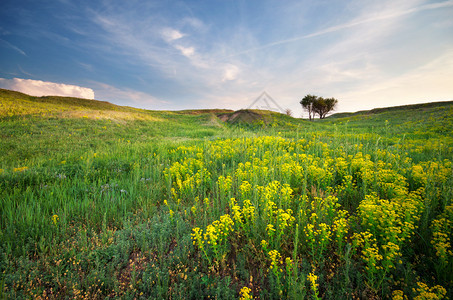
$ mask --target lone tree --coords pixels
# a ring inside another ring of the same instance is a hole
[[[314,102],[317,101],[318,97],[313,95],[307,94],[300,102],[301,106],[302,104],[303,109],[305,109],[307,110],[309,115],[309,119],[312,120],[313,117],[314,119],[314,109],[313,111]]]
[[[310,95],[306,95],[300,102],[303,108],[307,110],[309,114],[309,118],[310,120],[314,119],[315,114],[319,115],[320,119],[324,119],[329,112],[335,109],[338,102],[338,100],[334,98],[324,98],[316,96]]]

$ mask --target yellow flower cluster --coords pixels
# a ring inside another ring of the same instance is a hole
[[[241,185],[239,187],[239,192],[242,198],[246,199],[252,196],[251,191],[252,193],[253,188],[251,184],[247,181],[242,181]]]
[[[219,176],[217,181],[219,189],[222,194],[226,196],[229,191],[230,191],[232,184],[232,180],[231,176],[223,177],[225,176]]]
[[[307,278],[309,281],[311,285],[312,289],[317,289],[318,286],[317,282],[318,276],[313,273],[315,272],[311,272],[307,277]]]
[[[248,199],[243,201],[243,207],[241,208],[238,204],[236,198],[230,198],[230,207],[235,225],[239,226],[244,232],[250,231],[254,225],[255,221],[255,208]]]
[[[314,262],[320,259],[324,252],[327,248],[328,244],[331,239],[331,235],[332,233],[331,228],[328,224],[324,223],[316,224],[315,212],[312,215],[312,223],[307,223],[304,229],[304,232],[306,236],[306,240],[311,252]]]
[[[193,233],[192,231],[191,237],[193,242],[193,245],[196,245],[200,250],[204,251],[204,241],[202,236],[203,234],[203,230],[198,227],[196,227],[192,229]]]
[[[270,265],[269,270],[273,272],[274,273],[277,277],[280,272],[281,274],[281,270],[279,265],[281,264],[281,257],[280,253],[276,250],[270,250],[268,254],[270,261]]]
[[[321,223],[316,225],[314,224],[310,224],[310,223],[306,225],[305,230],[305,234],[309,237],[310,237],[312,241],[314,244],[318,244],[321,248],[326,245],[329,241],[331,237],[331,235],[330,226],[325,223]]]
[[[432,161],[420,163],[426,171],[427,180],[434,183],[437,185],[444,184],[451,175],[452,169],[452,162],[447,160],[441,162]]]
[[[293,261],[290,257],[286,257],[285,262],[286,268],[286,272],[288,275],[292,274],[293,271],[295,266],[294,265]]]
[[[411,169],[412,173],[412,178],[415,183],[416,183],[418,187],[422,187],[426,185],[428,176],[427,175],[423,168],[424,167],[419,164],[415,165],[413,165]]]
[[[342,206],[338,203],[338,198],[332,195],[323,198],[321,197],[314,197],[311,203],[311,212],[315,214],[317,219],[328,224],[332,224],[335,217],[338,213],[338,209]]]
[[[279,209],[275,208],[274,210],[268,209],[268,215],[266,231],[270,239],[271,244],[276,247],[280,246],[282,236],[284,235],[287,229],[292,228],[292,224],[294,223],[295,219],[292,215],[292,210],[288,208],[285,212],[283,209]],[[277,207],[272,201],[270,201],[273,205],[270,207]]]
[[[388,242],[388,243],[381,246],[383,259],[382,260],[382,265],[385,270],[388,270],[395,267],[395,263],[396,259],[400,256],[400,247],[392,242]]]
[[[247,223],[253,224],[255,219],[255,208],[252,204],[250,200],[244,200],[243,205],[242,211],[242,215],[244,219],[244,223],[249,224]]]
[[[52,221],[55,226],[57,226],[59,220],[59,216],[55,214],[52,216]]]
[[[313,293],[313,297],[315,300],[319,299],[318,296],[318,282],[317,284],[318,277],[319,276],[315,275],[315,269],[314,266],[312,272],[308,274],[307,278],[310,283],[310,286]]]
[[[276,222],[280,234],[283,234],[284,230],[287,228],[291,227],[295,219],[292,215],[293,213],[291,209],[287,209],[285,212],[283,209],[278,209],[277,213],[276,214]]]
[[[343,247],[345,243],[347,236],[349,228],[349,224],[347,219],[348,215],[348,212],[344,210],[339,210],[333,224],[332,229],[335,235],[335,237],[340,254],[343,252]]]
[[[247,287],[243,287],[240,291],[240,298],[238,299],[243,300],[251,300],[254,298],[252,297],[254,296],[250,295],[251,291],[251,289]]]
[[[29,167],[25,166],[23,167],[13,168],[13,172],[22,172],[29,169],[27,168]]]
[[[254,158],[253,163],[249,161],[245,163],[239,163],[235,173],[237,179],[240,182],[246,181],[251,182],[264,182],[268,180],[269,176],[269,167],[268,169],[269,161],[267,160],[262,160],[258,158]]]
[[[361,247],[362,258],[366,264],[366,269],[371,281],[374,279],[376,273],[381,269],[380,262],[383,257],[379,254],[379,250],[377,245],[376,239],[371,232],[365,231],[366,232],[354,233],[353,238],[353,243],[355,247]]]
[[[360,203],[358,210],[358,215],[362,221],[362,225],[374,235],[378,240],[381,245],[390,242],[400,246],[413,234],[415,227],[419,219],[423,208],[423,204],[417,192],[413,192],[390,200],[381,199],[375,194],[367,195],[364,200]]]
[[[416,293],[418,294],[412,299],[417,300],[437,300],[444,299],[446,294],[446,289],[439,285],[437,285],[431,288],[428,287],[425,283],[421,282],[417,282],[418,288],[412,290]]]
[[[420,157],[413,158],[416,164],[403,152],[398,139],[376,139],[376,135],[365,134],[349,136],[361,140],[357,144],[337,145],[326,143],[326,136],[314,134],[307,140],[296,140],[279,137],[260,137],[220,140],[204,143],[203,148],[195,147],[179,148],[170,154],[179,160],[164,171],[173,199],[202,199],[209,196],[212,201],[195,205],[197,217],[204,213],[206,228],[194,228],[192,234],[193,243],[209,259],[220,259],[228,253],[228,242],[238,243],[238,250],[245,241],[270,259],[270,273],[277,271],[282,273],[281,268],[293,269],[294,265],[291,259],[281,260],[287,256],[298,258],[311,254],[312,264],[319,267],[327,250],[335,250],[342,260],[347,249],[352,249],[352,259],[361,259],[365,268],[368,284],[374,292],[382,289],[398,265],[404,261],[402,249],[410,244],[419,224],[430,228],[433,233],[431,243],[438,258],[446,265],[452,262],[451,228],[453,220],[445,212],[431,222],[433,212],[449,204],[447,186],[452,177],[451,161],[420,161]],[[314,270],[309,278],[317,290],[317,280]],[[395,146],[379,149],[380,143],[389,143]],[[395,290],[394,297],[405,297]],[[212,216],[222,216],[218,220],[212,222]],[[211,183],[211,173],[218,178]]]
[[[210,182],[211,175],[201,159],[185,158],[180,162],[175,162],[170,167],[165,169],[163,172],[168,185],[173,187],[173,197],[177,198],[179,196],[194,197],[197,190]]]
[[[202,151],[202,148],[195,146],[186,146],[182,145],[174,149],[171,149],[168,151],[170,154],[177,155],[179,158],[184,157],[192,153],[198,153]]]
[[[376,176],[376,184],[380,190],[380,194],[384,197],[388,199],[394,198],[398,196],[403,196],[408,193],[406,178],[392,169],[385,169],[385,166],[379,162],[375,165],[378,169]]]
[[[307,218],[309,219],[304,228],[307,245],[311,251],[312,258],[316,260],[320,259],[323,254],[326,250],[334,234],[339,248],[343,247],[348,228],[346,217],[347,217],[347,212],[339,209],[340,205],[338,202],[338,198],[332,195],[325,197],[314,197],[310,204],[310,208],[308,212],[311,213]],[[301,215],[306,212],[301,211]],[[309,201],[305,197],[305,201]]]
[[[399,290],[394,290],[392,293],[392,300],[406,300],[408,299],[407,296],[404,295],[403,291]]]
[[[431,224],[433,235],[431,242],[436,252],[436,255],[439,259],[442,267],[448,265],[449,261],[451,262],[453,258],[452,244],[453,220],[453,205],[451,205],[446,207],[444,212],[438,218],[433,220]]]
[[[374,181],[374,164],[372,160],[371,162],[371,157],[369,154],[363,155],[363,152],[359,152],[351,159],[350,166],[352,174],[358,174],[367,185],[371,185]]]
[[[232,211],[233,220],[234,220],[236,224],[239,224],[242,228],[243,224],[243,219],[240,206],[236,205],[232,205],[231,209]],[[233,197],[232,199],[234,199]]]
[[[210,254],[207,253],[209,248],[211,252],[215,259],[222,259],[226,255],[227,247],[227,240],[229,235],[234,229],[234,222],[231,218],[229,214],[225,214],[220,217],[220,220],[216,220],[211,224],[206,227],[206,231],[203,235],[203,230],[198,227],[193,228],[193,233],[191,234],[193,243],[195,245],[207,256],[208,260],[210,260]],[[205,248],[206,245],[208,249]]]

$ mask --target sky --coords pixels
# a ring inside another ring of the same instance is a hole
[[[337,112],[351,112],[375,108],[438,101],[453,100],[453,0],[432,1],[420,0],[287,0],[283,1],[253,0],[199,0],[175,1],[147,0],[2,0],[0,15],[0,87],[19,91],[34,95],[63,95],[108,101],[116,104],[155,110],[170,110],[224,108],[235,110],[248,107],[265,91],[282,109],[290,109],[295,117],[304,115],[299,102],[307,94],[338,99]],[[258,101],[253,108],[266,106],[263,101]]]

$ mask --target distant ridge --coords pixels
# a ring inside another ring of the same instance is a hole
[[[42,96],[40,97],[36,96],[32,96],[21,92],[4,89],[0,89],[0,97],[5,98],[7,97],[17,99],[25,100],[42,103],[57,104],[64,104],[71,105],[88,108],[99,109],[118,110],[121,106],[116,105],[106,101],[102,101],[98,100],[81,98],[61,96]]]
[[[389,107],[379,108],[375,108],[370,110],[366,110],[354,112],[336,113],[326,117],[330,119],[335,118],[341,118],[362,115],[377,114],[387,112],[392,112],[402,110],[419,110],[453,105],[453,101],[441,101],[437,102],[431,102],[416,104],[405,105]]]
[[[26,102],[28,108],[34,102],[39,107],[49,104],[54,105],[57,110],[61,110],[63,106],[68,108],[63,110],[74,109],[121,112],[139,114],[149,114],[152,110],[141,109],[128,106],[121,106],[105,101],[71,97],[57,96],[43,96],[41,97],[33,96],[20,92],[0,88],[0,101],[9,101],[12,103],[19,103]],[[229,109],[194,109],[192,110],[184,110],[170,111],[175,113],[191,115],[210,114],[216,115],[220,120],[230,123],[246,123],[260,121],[267,123],[271,122],[273,116],[279,116],[283,114],[267,110],[243,109],[238,111],[234,111]],[[325,118],[328,119],[334,119],[350,117],[362,115],[368,115],[408,110],[420,110],[436,108],[444,106],[453,106],[453,100],[447,101],[429,102],[425,103],[379,108],[354,112],[336,113]],[[5,107],[2,108],[4,113]],[[0,117],[2,110],[0,109]],[[159,112],[166,112],[162,110]]]
[[[31,96],[20,92],[3,89],[0,89],[0,118],[6,117],[31,115],[44,117],[61,118],[78,118],[101,119],[108,119],[123,122],[127,120],[156,120],[158,117],[152,116],[151,111],[125,106],[116,105],[106,101],[71,97],[57,96]]]

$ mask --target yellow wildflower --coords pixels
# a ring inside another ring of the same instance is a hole
[[[253,299],[253,296],[250,295],[251,289],[247,287],[243,287],[240,292],[240,300],[249,300]]]
[[[406,300],[407,298],[408,297],[404,295],[403,291],[399,290],[396,290],[392,292],[392,300]]]
[[[26,166],[23,167],[13,168],[13,172],[22,172],[28,169],[28,167]]]
[[[55,226],[57,226],[57,224],[59,220],[59,216],[55,214],[52,216],[52,221]]]
[[[416,290],[414,287],[413,292],[419,294],[413,299],[416,300],[421,300],[430,299],[437,300],[444,299],[444,298],[446,294],[446,289],[439,285],[437,285],[431,288],[428,287],[425,283],[421,282],[417,282],[418,287]]]

